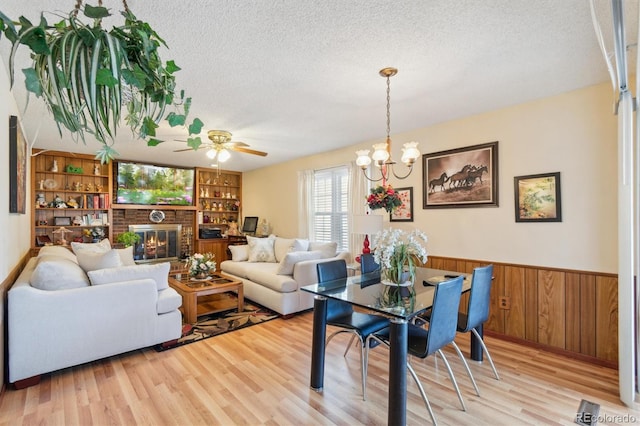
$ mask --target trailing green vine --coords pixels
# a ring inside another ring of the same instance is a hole
[[[157,49],[167,44],[147,23],[137,19],[124,0],[124,25],[114,27],[108,31],[102,28],[102,19],[110,15],[109,11],[100,5],[96,7],[86,4],[83,9],[84,16],[93,20],[91,24],[84,24],[77,16],[83,2],[79,1],[68,17],[50,26],[42,13],[39,24],[35,25],[23,16],[14,22],[0,11],[0,31],[12,45],[9,62],[10,80],[13,88],[15,71],[15,54],[21,44],[31,49],[32,66],[23,70],[27,91],[43,99],[56,122],[60,135],[64,128],[85,142],[85,133],[93,135],[102,145],[95,156],[104,164],[119,154],[113,147],[113,141],[122,118],[135,137],[145,139],[148,146],[156,146],[164,141],[157,138],[156,131],[161,120],[165,119],[171,127],[182,126],[187,129],[189,146],[200,145],[203,123],[197,117],[187,126],[187,118],[191,104],[191,98],[185,98],[184,90],[176,93],[175,73],[181,69],[171,60],[163,63]]]

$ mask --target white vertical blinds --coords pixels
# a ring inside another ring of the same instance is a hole
[[[349,184],[349,175],[347,165],[333,168],[314,171],[313,217],[314,240],[328,242],[335,241],[338,245],[338,250],[348,250],[349,246],[348,214],[349,208],[348,196]]]

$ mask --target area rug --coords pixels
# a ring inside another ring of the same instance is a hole
[[[162,351],[185,345],[230,332],[266,322],[279,317],[277,313],[269,309],[245,300],[244,312],[238,313],[236,308],[212,314],[204,315],[198,317],[198,321],[194,324],[183,324],[182,335],[175,344],[166,346],[162,344],[156,345],[154,348],[158,351]]]

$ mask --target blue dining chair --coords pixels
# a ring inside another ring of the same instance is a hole
[[[428,329],[412,324],[408,324],[408,354],[423,359],[437,352],[443,360],[455,389],[463,410],[466,411],[466,407],[456,380],[449,363],[441,349],[453,341],[456,333],[458,309],[460,301],[463,281],[463,275],[451,280],[442,282],[434,286],[434,292],[429,325]],[[415,371],[408,361],[407,367],[418,387],[430,415],[433,423],[437,423],[425,391]],[[388,327],[369,336],[366,340],[375,340],[389,347],[389,335],[390,331]],[[364,359],[368,358],[367,352]]]
[[[459,312],[458,319],[457,331],[463,333],[471,332],[475,335],[488,359],[494,373],[496,379],[500,380],[498,373],[486,345],[476,329],[487,321],[489,314],[490,294],[493,276],[493,264],[487,266],[474,268],[472,277],[470,295],[467,309],[467,313]],[[458,354],[462,357],[462,353]]]
[[[347,355],[355,339],[358,338],[360,342],[360,348],[361,376],[363,400],[366,400],[366,384],[367,366],[365,362],[364,345],[368,342],[367,337],[372,333],[380,330],[388,326],[389,322],[387,318],[377,315],[355,312],[352,305],[348,303],[327,298],[327,315],[326,320],[328,325],[340,328],[327,337],[326,346],[337,335],[343,333],[351,333],[352,335],[343,356]],[[347,278],[347,269],[345,260],[340,259],[332,261],[317,263],[318,283]]]
[[[380,283],[381,275],[381,269],[379,264],[375,262],[374,255],[369,253],[370,254],[362,254],[360,257],[361,273],[361,279],[360,284],[361,288]]]

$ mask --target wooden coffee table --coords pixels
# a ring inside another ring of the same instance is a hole
[[[206,281],[194,281],[187,273],[176,274],[170,275],[168,281],[170,286],[176,290],[181,296],[185,322],[192,324],[197,321],[198,312],[197,308],[198,306],[197,301],[198,297],[234,291],[237,293],[238,312],[242,312],[244,308],[243,283],[221,273],[216,273],[212,274],[211,279]],[[201,312],[201,314],[210,313],[216,311],[209,311],[207,312]]]

